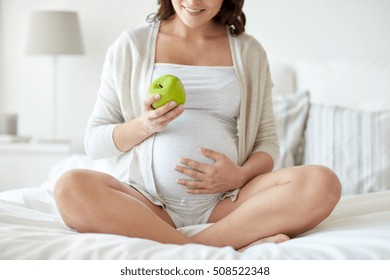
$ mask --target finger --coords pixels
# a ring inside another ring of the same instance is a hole
[[[219,159],[220,159],[226,155],[223,154],[210,149],[205,148],[201,147],[203,148],[200,148],[200,152],[206,157],[213,159],[216,161]]]
[[[182,105],[180,105],[175,108],[176,104],[174,101],[172,101],[157,109],[149,110],[147,117],[150,121],[156,120],[160,123],[164,122],[174,117],[181,112],[180,107],[181,109]],[[169,114],[167,116],[167,113],[171,113]],[[175,109],[177,110],[175,112],[174,108]]]
[[[166,126],[171,122],[177,118],[183,113],[184,109],[185,108],[181,105],[177,106],[177,107],[163,115],[162,116],[151,120],[155,125]]]
[[[155,109],[151,112],[150,113],[150,118],[153,119],[159,118],[176,107],[176,103],[175,101],[171,101],[160,107],[156,109]]]
[[[184,110],[184,105],[180,105],[175,108],[169,112],[160,117],[155,117],[155,113],[154,111],[150,111],[146,113],[146,118],[153,128],[154,132],[159,132],[165,129],[169,123],[177,118],[182,114]]]
[[[175,170],[183,174],[190,176],[191,178],[199,180],[204,181],[207,179],[207,176],[203,173],[193,169],[188,168],[181,166],[175,166]]]
[[[194,194],[208,194],[213,193],[215,192],[210,192],[210,190],[204,189],[187,188],[186,188],[185,190],[187,193]]]
[[[204,183],[198,180],[188,180],[186,179],[180,178],[176,180],[176,184],[177,183],[184,186],[188,187],[192,189],[204,189],[205,185]]]
[[[147,110],[153,110],[152,104],[157,101],[161,98],[161,95],[159,94],[155,94],[150,96],[144,100],[144,109]]]
[[[184,110],[184,106],[180,104],[179,105],[169,111],[162,116],[162,118],[166,121],[170,122],[177,118],[182,114]]]
[[[198,170],[204,173],[207,173],[208,169],[209,171],[210,166],[206,164],[193,160],[185,158],[180,159],[180,161],[183,164],[193,168],[193,169]]]

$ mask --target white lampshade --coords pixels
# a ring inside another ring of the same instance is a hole
[[[39,11],[33,13],[32,16],[28,34],[26,54],[35,55],[62,55],[83,54],[84,52],[78,16],[76,12],[64,11]]]

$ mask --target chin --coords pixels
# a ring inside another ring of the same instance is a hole
[[[194,29],[201,28],[199,27],[205,26],[210,23],[210,20],[206,19],[194,18],[190,18],[187,16],[180,15],[180,19],[183,24],[184,25],[189,28]]]

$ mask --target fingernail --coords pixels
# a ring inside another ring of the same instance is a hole
[[[173,107],[177,104],[175,103],[177,102],[173,101],[168,104],[172,107]]]
[[[155,94],[154,97],[154,99],[158,100],[158,98],[159,100],[161,96],[159,94]]]

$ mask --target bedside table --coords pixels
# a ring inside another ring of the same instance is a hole
[[[48,177],[51,167],[60,161],[71,155],[71,144],[57,143],[7,143],[5,144],[0,144],[0,191],[11,189],[27,187],[36,187],[41,185]]]

